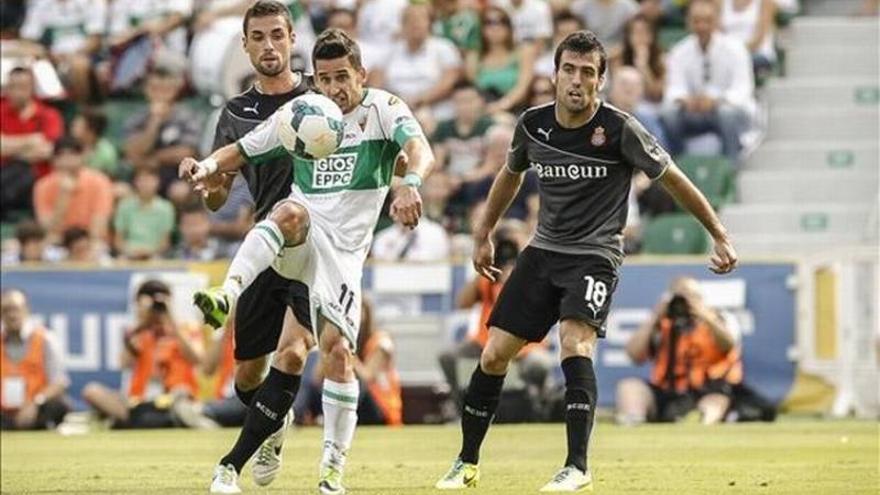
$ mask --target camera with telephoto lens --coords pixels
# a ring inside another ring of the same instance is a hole
[[[684,333],[688,332],[694,328],[694,322],[689,302],[685,297],[679,294],[674,294],[667,306],[666,315],[672,322],[673,331],[680,333]]]

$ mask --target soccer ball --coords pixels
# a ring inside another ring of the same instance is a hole
[[[343,115],[338,106],[327,97],[317,94],[307,94],[295,98],[281,107],[280,123],[278,132],[281,143],[288,152],[297,157],[307,160],[312,160],[325,158],[337,150],[342,141],[344,132]]]

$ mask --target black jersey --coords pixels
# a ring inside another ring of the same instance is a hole
[[[312,84],[311,76],[298,74],[300,81],[292,91],[282,94],[263,94],[253,87],[229,100],[221,114],[217,124],[213,146],[214,150],[231,143],[235,142],[256,126],[268,118],[281,106],[288,101],[310,91]],[[257,221],[262,220],[277,202],[285,198],[290,194],[293,177],[291,163],[283,157],[258,167],[244,164],[240,171],[248,186],[249,191],[254,201]]]
[[[617,267],[623,260],[623,229],[626,223],[630,185],[634,170],[642,170],[652,179],[659,178],[672,161],[668,154],[634,117],[602,101],[593,118],[581,127],[570,129],[560,126],[555,117],[554,103],[527,109],[518,121],[508,158],[508,168],[514,172],[521,172],[531,167],[538,173],[540,201],[539,223],[531,245],[546,250],[572,254],[597,254],[608,258]]]

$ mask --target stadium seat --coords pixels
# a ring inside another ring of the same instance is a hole
[[[679,167],[703,193],[707,198],[712,206],[717,210],[734,199],[735,186],[733,169],[728,159],[721,156],[707,156],[683,155],[677,161]]]
[[[675,213],[660,215],[648,223],[643,235],[643,253],[648,254],[701,254],[708,251],[709,245],[707,236],[702,226],[689,214],[682,214]]]

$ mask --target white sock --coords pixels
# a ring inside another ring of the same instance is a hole
[[[344,466],[345,456],[350,448],[357,423],[357,409],[359,394],[359,385],[358,381],[343,383],[333,381],[325,378],[323,382],[322,400],[324,419],[324,451],[322,457],[322,465],[334,465],[340,469]],[[334,457],[334,453],[342,454]],[[336,448],[327,448],[331,446]]]
[[[273,220],[265,219],[257,224],[249,231],[229,266],[223,285],[223,290],[230,298],[230,303],[236,301],[240,295],[256,278],[260,273],[269,268],[284,246],[284,237],[278,225]]]

